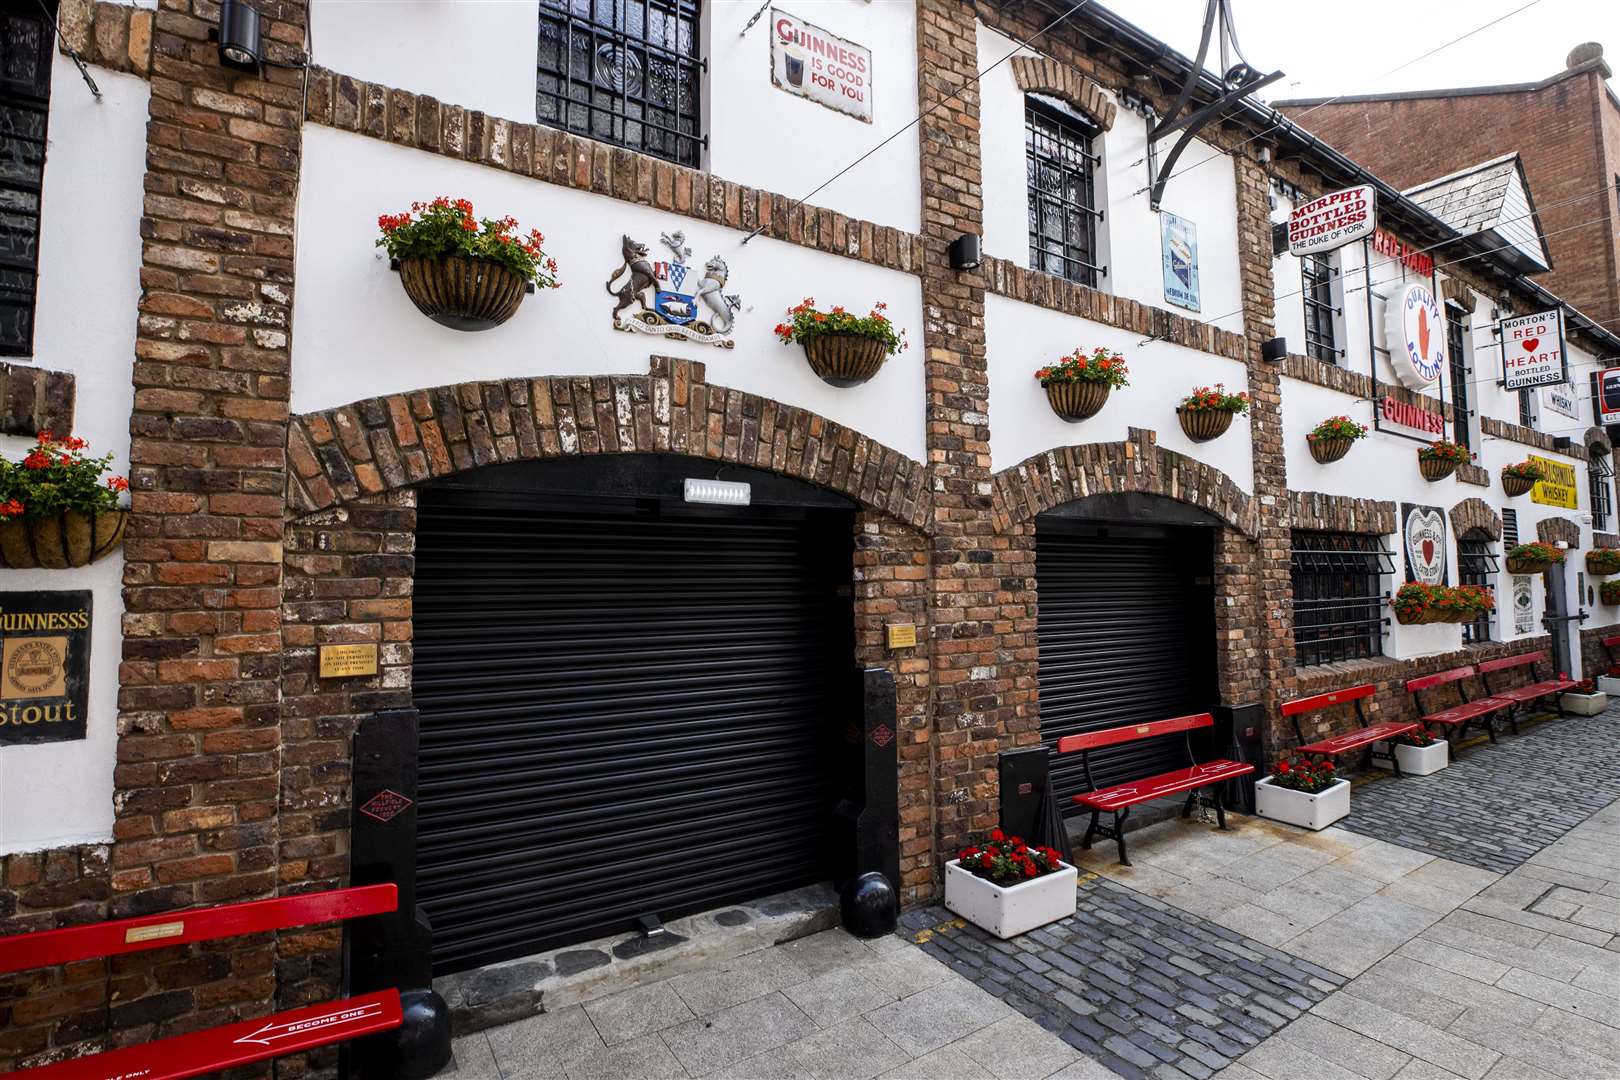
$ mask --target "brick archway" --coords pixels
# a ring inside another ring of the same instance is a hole
[[[1537,522],[1537,538],[1544,543],[1566,542],[1572,550],[1580,547],[1581,531],[1579,524],[1569,518],[1561,517],[1548,517]]]
[[[1132,428],[1126,441],[1058,447],[1031,457],[993,476],[993,508],[998,531],[1033,520],[1038,514],[1068,502],[1091,495],[1126,492],[1157,495],[1203,509],[1252,540],[1258,536],[1258,514],[1253,499],[1220,470],[1179,453],[1158,447],[1153,432]]]
[[[1471,497],[1461,501],[1451,508],[1449,514],[1454,537],[1460,538],[1471,529],[1478,529],[1493,540],[1500,540],[1503,530],[1503,523],[1497,512],[1488,504],[1479,498]]]
[[[842,493],[867,510],[879,512],[924,533],[931,531],[922,464],[862,434],[805,409],[706,382],[703,363],[654,356],[647,375],[524,378],[458,384],[380,396],[292,417],[289,426],[288,512],[295,517],[404,489],[430,479],[492,464],[577,455],[624,453],[674,453],[768,470]]]
[[[1598,426],[1592,426],[1583,434],[1582,443],[1587,449],[1589,455],[1607,456],[1613,452],[1612,441],[1605,430]]]
[[[1010,64],[1019,89],[1025,92],[1045,93],[1060,99],[1092,120],[1104,131],[1111,129],[1118,108],[1097,83],[1057,60],[1041,57],[1015,57]]]

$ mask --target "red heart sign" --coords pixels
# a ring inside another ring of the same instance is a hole
[[[1525,351],[1530,352],[1534,352],[1540,347],[1541,341],[1539,337],[1523,339],[1521,343]]]
[[[1431,539],[1424,539],[1422,542],[1423,559],[1426,564],[1434,562],[1435,542]]]
[[[1427,308],[1420,308],[1418,319],[1418,345],[1421,356],[1427,358],[1429,354],[1429,348],[1430,330],[1427,319]]]

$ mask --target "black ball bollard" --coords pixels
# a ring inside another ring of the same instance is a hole
[[[356,1045],[358,1073],[369,1080],[424,1080],[436,1074],[449,1063],[452,1054],[449,1009],[442,997],[432,989],[401,990],[402,1025],[397,1029],[371,1037]]]
[[[846,884],[841,893],[840,913],[843,927],[855,937],[866,939],[876,938],[893,932],[897,924],[899,909],[897,892],[884,874],[877,870],[858,876]]]

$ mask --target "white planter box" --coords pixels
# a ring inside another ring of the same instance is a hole
[[[1608,694],[1613,695],[1620,694],[1620,677],[1612,676],[1601,676],[1596,680],[1598,689]]]
[[[1607,706],[1607,694],[1602,691],[1590,694],[1564,693],[1561,697],[1561,703],[1565,711],[1576,715],[1591,716],[1601,713]]]
[[[1428,747],[1419,747],[1398,743],[1393,746],[1394,756],[1403,775],[1416,776],[1428,775],[1446,768],[1449,763],[1449,746],[1446,740],[1438,738]],[[1374,743],[1372,749],[1372,762],[1376,767],[1388,769],[1393,768],[1390,754],[1391,744],[1380,741]]]
[[[1322,792],[1310,793],[1274,786],[1269,776],[1256,782],[1256,812],[1260,816],[1313,830],[1320,830],[1347,816],[1350,808],[1350,783],[1346,780],[1340,779]]]
[[[1005,888],[959,867],[957,859],[946,864],[945,903],[947,908],[1000,938],[1009,938],[1074,914],[1077,904],[1077,869],[1061,862],[1059,871]]]

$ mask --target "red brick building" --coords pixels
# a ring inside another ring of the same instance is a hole
[[[1539,282],[1597,321],[1608,323],[1620,317],[1620,97],[1606,84],[1612,73],[1599,44],[1587,42],[1569,52],[1565,69],[1538,82],[1320,99],[1299,99],[1275,103],[1277,109],[1402,191],[1515,150],[1520,153],[1554,266]]]

